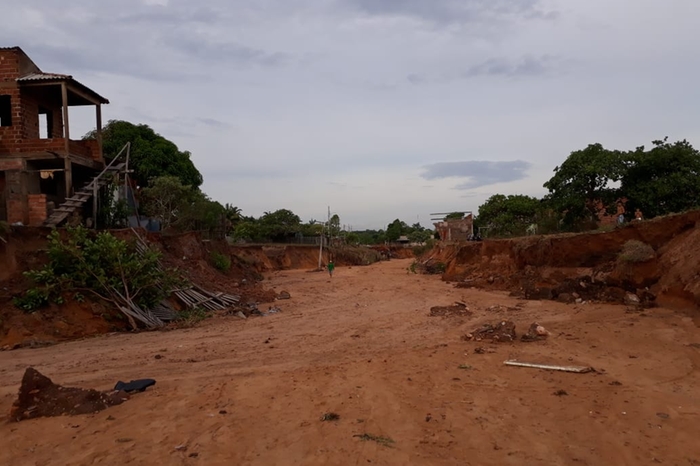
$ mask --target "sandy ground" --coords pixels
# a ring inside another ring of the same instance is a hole
[[[0,353],[0,411],[6,417],[25,368],[32,365],[59,384],[109,390],[117,380],[151,377],[157,379],[157,385],[124,404],[93,415],[41,419],[12,423],[0,418],[0,464],[15,465],[493,465],[641,465],[645,464],[700,465],[700,397],[697,392],[700,356],[700,332],[690,318],[660,308],[631,314],[623,306],[577,305],[517,300],[500,293],[454,288],[434,277],[406,273],[411,260],[395,260],[368,267],[339,268],[332,281],[325,274],[296,271],[275,272],[268,283],[293,295],[290,301],[278,301],[283,313],[244,321],[231,317],[209,319],[196,328],[166,332],[112,335],[50,347]],[[548,342],[490,344],[460,341],[460,336],[482,323],[509,317],[521,332],[536,320],[553,333]],[[572,374],[503,366],[503,361],[510,358],[536,362],[592,365],[598,373]],[[472,317],[428,317],[430,306],[450,304],[457,299],[468,303]],[[319,418],[328,411],[339,414],[338,421],[322,422]],[[496,351],[475,355],[477,345]],[[520,309],[487,309],[494,305],[516,307]]]

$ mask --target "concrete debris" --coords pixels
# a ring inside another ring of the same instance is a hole
[[[480,341],[488,339],[494,342],[511,342],[516,339],[515,324],[511,321],[502,321],[497,324],[485,324],[461,338],[468,341],[472,340],[476,341]]]
[[[624,303],[629,306],[635,306],[640,305],[640,300],[638,296],[636,294],[632,293],[627,293],[624,299]]]
[[[531,324],[526,334],[522,335],[521,340],[525,342],[537,341],[545,339],[549,336],[550,332],[548,331],[542,326],[535,322]]]

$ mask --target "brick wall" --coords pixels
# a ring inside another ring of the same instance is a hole
[[[19,152],[17,144],[26,139],[39,139],[39,112],[40,102],[35,98],[25,92],[20,94],[20,89],[15,80],[22,75],[39,70],[28,57],[16,49],[0,50],[0,95],[10,95],[12,107],[12,127],[0,127],[0,153],[12,153]],[[54,138],[63,138],[63,115],[61,107],[50,110],[52,117],[52,128],[47,128],[50,136]],[[23,152],[33,151],[30,149]]]
[[[61,108],[52,111],[52,127],[48,129],[50,130],[49,136],[52,138],[63,138],[63,113]]]
[[[22,170],[23,166],[22,160],[18,159],[6,159],[0,158],[0,171],[13,170]]]
[[[24,139],[39,139],[40,135],[39,126],[39,104],[37,100],[23,92],[20,96],[20,120],[16,124],[13,119],[13,125],[19,124],[21,128],[21,137]]]
[[[8,49],[4,50],[0,50],[0,81],[13,81],[19,77],[20,67],[20,55],[16,49]]]
[[[40,226],[47,219],[47,200],[45,194],[28,194],[28,226]]]

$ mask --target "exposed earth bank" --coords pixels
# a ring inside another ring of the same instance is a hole
[[[462,287],[474,286],[491,289],[508,290],[519,296],[531,299],[556,299],[566,302],[573,302],[577,299],[624,303],[630,293],[637,295],[642,305],[660,305],[678,310],[696,312],[700,306],[700,210],[646,221],[631,223],[611,231],[528,237],[470,243],[437,245],[427,256],[420,259],[422,264],[443,264],[444,271],[443,278]],[[626,261],[623,251],[629,241],[636,241],[653,249],[651,256]]]

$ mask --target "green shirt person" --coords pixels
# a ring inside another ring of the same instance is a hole
[[[328,262],[327,268],[328,270],[331,277],[332,277],[335,266],[332,260]]]

